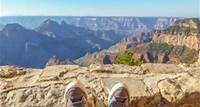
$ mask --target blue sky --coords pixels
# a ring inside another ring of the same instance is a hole
[[[50,16],[158,16],[191,17],[199,17],[200,11],[200,0],[0,0],[0,16],[16,16],[20,15],[21,16],[26,15],[37,16],[35,15]]]

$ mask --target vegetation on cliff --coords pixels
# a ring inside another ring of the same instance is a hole
[[[152,43],[150,46],[151,50],[152,51],[156,53],[161,53],[159,52],[163,53],[168,54],[170,58],[171,57],[178,58],[180,61],[181,62],[190,64],[196,62],[198,55],[197,57],[198,53],[198,52],[185,46],[177,46],[169,45],[165,43],[165,44]]]
[[[132,58],[132,53],[130,52],[126,51],[122,53],[118,56],[117,55],[116,63],[119,64],[124,64],[134,66],[132,65],[137,65],[137,66],[142,64],[142,61],[138,60]]]
[[[150,61],[154,62],[158,62],[160,56],[161,57],[163,58],[159,60],[166,60],[160,62],[177,63],[185,63],[190,64],[196,62],[198,58],[198,51],[197,51],[193,49],[189,49],[188,47],[184,46],[177,46],[169,45],[166,43],[149,43],[151,44],[146,44],[140,47],[138,47],[132,50],[132,53],[148,53],[148,57]]]

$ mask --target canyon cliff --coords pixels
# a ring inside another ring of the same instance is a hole
[[[199,50],[200,48],[200,38],[199,38],[195,35],[187,36],[183,35],[179,35],[178,33],[178,35],[162,34],[156,34],[158,33],[154,34],[153,38],[153,42],[156,43],[166,43],[170,45],[179,46],[185,46],[191,49]]]
[[[158,32],[154,33],[153,40],[151,40],[155,43],[166,43],[170,45],[179,46],[185,46],[191,49],[194,49],[198,51],[200,48],[200,21],[197,19],[182,19],[184,20],[180,20],[174,23],[175,24],[171,26],[165,30],[161,32]]]
[[[104,49],[108,48],[113,45],[117,43],[122,39],[122,35],[119,34],[114,31],[93,31],[88,29],[82,28],[67,24],[65,22],[59,23],[50,19],[46,20],[33,30],[34,29],[28,29],[19,24],[13,23],[15,24],[7,24],[0,32],[0,65],[15,65],[27,67],[31,67],[40,68],[45,66],[45,65],[51,57],[56,56],[62,61],[66,59],[74,60],[84,55],[88,52],[95,52]]]
[[[100,59],[109,58],[113,59],[109,62],[114,63],[116,62],[116,57],[125,51],[130,51],[132,54],[132,58],[140,60],[144,63],[171,63],[175,64],[184,63],[191,64],[197,62],[198,58],[198,52],[200,48],[200,35],[199,37],[200,21],[197,19],[182,19],[184,20],[179,20],[174,23],[173,25],[168,28],[164,30],[156,30],[153,32],[147,34],[143,34],[137,35],[134,37],[127,37],[119,43],[113,48],[92,54],[87,54],[87,56],[83,57],[82,63],[87,62],[89,63],[84,65],[95,63],[97,59],[100,63],[100,64],[104,64],[103,60],[99,60]],[[81,60],[78,61],[81,62]]]

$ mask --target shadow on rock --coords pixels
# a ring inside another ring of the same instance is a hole
[[[175,102],[169,102],[163,98],[162,97],[160,94],[156,94],[155,96],[148,97],[132,98],[132,99],[131,103],[132,107],[200,107],[200,93],[196,92],[192,93],[186,93],[184,97],[180,100]]]

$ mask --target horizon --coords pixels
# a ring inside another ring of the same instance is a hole
[[[200,18],[200,16],[130,16],[132,15],[128,16],[129,15],[125,16],[123,16],[117,15],[119,16],[115,15],[106,15],[108,16],[104,15],[105,16],[101,15],[103,16],[97,15],[95,16],[91,15],[93,16],[85,15],[73,15],[75,16],[71,15],[6,15],[4,16],[0,16],[0,18],[3,17],[134,17],[138,18],[136,17],[141,18]]]
[[[200,4],[199,0],[169,0],[165,1],[161,0],[153,0],[149,1],[143,0],[138,1],[126,0],[121,1],[121,0],[117,1],[111,0],[108,1],[104,0],[98,1],[100,0],[86,0],[82,1],[80,0],[72,1],[74,0],[53,1],[49,2],[49,0],[42,1],[38,0],[0,0],[1,3],[0,14],[1,17],[8,16],[69,16],[76,17],[81,16],[92,17],[96,16],[103,17],[120,17],[118,16],[125,17],[172,17],[199,18],[200,16],[199,6]]]

